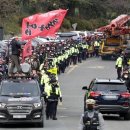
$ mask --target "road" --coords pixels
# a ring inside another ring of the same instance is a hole
[[[90,81],[94,78],[98,77],[99,78],[116,78],[115,62],[113,61],[103,61],[99,58],[91,58],[84,61],[84,62],[74,66],[70,66],[69,69],[68,67],[65,73],[60,75],[59,78],[60,83],[63,97],[63,104],[59,106],[58,107],[58,111],[57,115],[58,119],[57,121],[49,120],[45,121],[45,127],[43,128],[37,128],[32,125],[16,125],[14,126],[10,125],[6,126],[2,126],[1,125],[0,130],[8,130],[14,128],[17,130],[36,130],[40,129],[49,130],[78,130],[79,122],[80,117],[83,112],[83,100],[84,92],[81,88],[85,85],[89,85]],[[123,130],[130,130],[130,121],[126,121],[122,120],[116,115],[112,115],[110,116],[106,116],[104,117],[105,119],[106,130],[116,130],[114,129]]]

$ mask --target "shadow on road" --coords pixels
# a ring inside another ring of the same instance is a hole
[[[123,118],[118,115],[103,115],[104,120],[110,120],[115,121],[113,120],[118,121],[116,120],[121,121],[127,121],[123,119],[125,118]]]
[[[33,124],[23,124],[25,125],[21,124],[0,124],[0,128],[37,128],[37,126]]]

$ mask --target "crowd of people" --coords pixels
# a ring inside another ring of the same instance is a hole
[[[2,52],[0,58],[0,65],[1,79],[5,78],[9,76],[21,76],[28,75],[32,76],[36,79],[37,79],[41,88],[41,92],[45,94],[44,98],[46,105],[46,120],[50,119],[57,120],[56,114],[58,101],[62,102],[62,96],[58,79],[58,75],[62,74],[60,73],[65,73],[67,67],[71,65],[75,65],[84,61],[88,58],[91,57],[98,57],[99,55],[99,50],[101,41],[97,36],[93,39],[83,38],[76,39],[78,40],[74,40],[71,38],[67,39],[62,42],[57,43],[53,42],[48,44],[40,44],[36,46],[32,46],[32,56],[27,57],[24,59],[24,63],[23,64],[22,54],[21,56],[22,49],[25,44],[24,42],[19,42],[18,38],[14,37],[11,41],[8,46],[8,51],[6,52]]]

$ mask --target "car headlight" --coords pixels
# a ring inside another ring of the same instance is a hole
[[[0,108],[5,108],[6,104],[4,103],[0,103]]]
[[[34,107],[36,108],[41,107],[42,103],[41,105],[41,102],[37,103],[34,103]]]

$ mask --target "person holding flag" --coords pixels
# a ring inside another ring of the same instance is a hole
[[[27,40],[29,41],[24,45],[22,55],[22,62],[24,62],[25,58],[31,56],[32,54],[32,47],[31,40]]]
[[[19,42],[18,41],[18,37],[15,37],[15,39],[14,37],[10,43],[9,55],[11,60],[11,65],[9,71],[9,76],[13,76],[13,72],[15,67],[17,68],[17,72],[19,73],[23,72],[22,71],[20,64],[20,60],[19,59],[21,51],[21,46]]]

